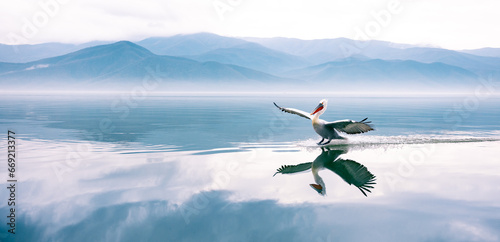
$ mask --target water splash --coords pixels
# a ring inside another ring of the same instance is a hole
[[[401,146],[415,144],[429,144],[452,143],[484,142],[500,141],[500,137],[491,135],[485,136],[446,134],[438,134],[434,135],[409,135],[387,136],[350,136],[346,139],[338,140],[332,140],[329,144],[320,146],[317,144],[317,140],[309,139],[295,142],[294,145],[308,149],[312,149],[320,147],[326,147],[340,149],[362,149],[371,148],[388,147]]]

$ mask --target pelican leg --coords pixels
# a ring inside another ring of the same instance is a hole
[[[324,139],[323,137],[321,141],[316,144],[320,145],[321,145],[321,144],[324,140]]]
[[[332,139],[330,139],[326,142],[322,144],[324,145],[329,144],[330,143]]]

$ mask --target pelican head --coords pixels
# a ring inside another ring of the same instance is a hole
[[[311,114],[312,115],[316,114],[317,112],[319,116],[320,115],[324,113],[326,109],[328,100],[326,99],[322,99],[318,105],[313,111]]]
[[[319,168],[313,166],[312,169],[313,176],[316,183],[317,184],[310,184],[310,185],[315,191],[324,196],[326,193],[325,184],[322,178],[318,175]]]
[[[310,184],[311,187],[317,192],[321,195],[325,195],[326,191],[325,193],[325,189],[324,186],[323,186],[319,184]]]

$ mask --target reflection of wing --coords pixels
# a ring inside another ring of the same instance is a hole
[[[303,163],[296,165],[285,165],[281,166],[273,176],[274,176],[279,173],[283,174],[287,174],[299,172],[308,170],[311,168],[312,164],[312,162],[307,162],[309,163]]]
[[[330,162],[326,164],[325,163],[325,167],[337,174],[345,181],[349,184],[353,184],[367,197],[365,191],[370,192],[369,188],[373,188],[376,178],[365,166],[352,160],[347,160],[339,159],[334,162]]]
[[[282,111],[285,112],[298,115],[299,116],[309,119],[311,119],[311,115],[308,113],[304,111],[292,108],[283,108],[279,106],[275,103],[273,102],[276,107]]]
[[[327,123],[325,126],[331,128],[333,128],[341,132],[344,132],[348,134],[356,134],[363,133],[367,132],[371,130],[374,130],[372,126],[370,126],[371,121],[365,121],[368,119],[366,118],[359,122],[358,122],[351,120],[341,120]]]

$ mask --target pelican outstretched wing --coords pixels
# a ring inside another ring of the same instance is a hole
[[[366,197],[366,192],[371,192],[369,189],[373,188],[376,178],[365,166],[352,160],[346,159],[337,159],[336,161],[325,164],[325,167],[338,175],[346,182],[351,185],[355,185]]]
[[[279,168],[278,168],[276,173],[272,176],[274,176],[279,173],[284,174],[288,174],[300,172],[309,170],[310,168],[311,170],[312,162],[307,162],[309,163],[303,163],[296,165],[283,165]]]
[[[326,127],[335,129],[341,132],[343,132],[349,134],[355,134],[364,133],[375,129],[370,125],[371,121],[365,121],[368,119],[366,118],[358,122],[351,120],[342,120],[331,122],[325,124]]]
[[[275,103],[273,102],[276,107],[282,111],[285,112],[298,115],[299,116],[309,119],[311,119],[311,115],[308,113],[304,111],[293,108],[284,108],[279,106]]]

